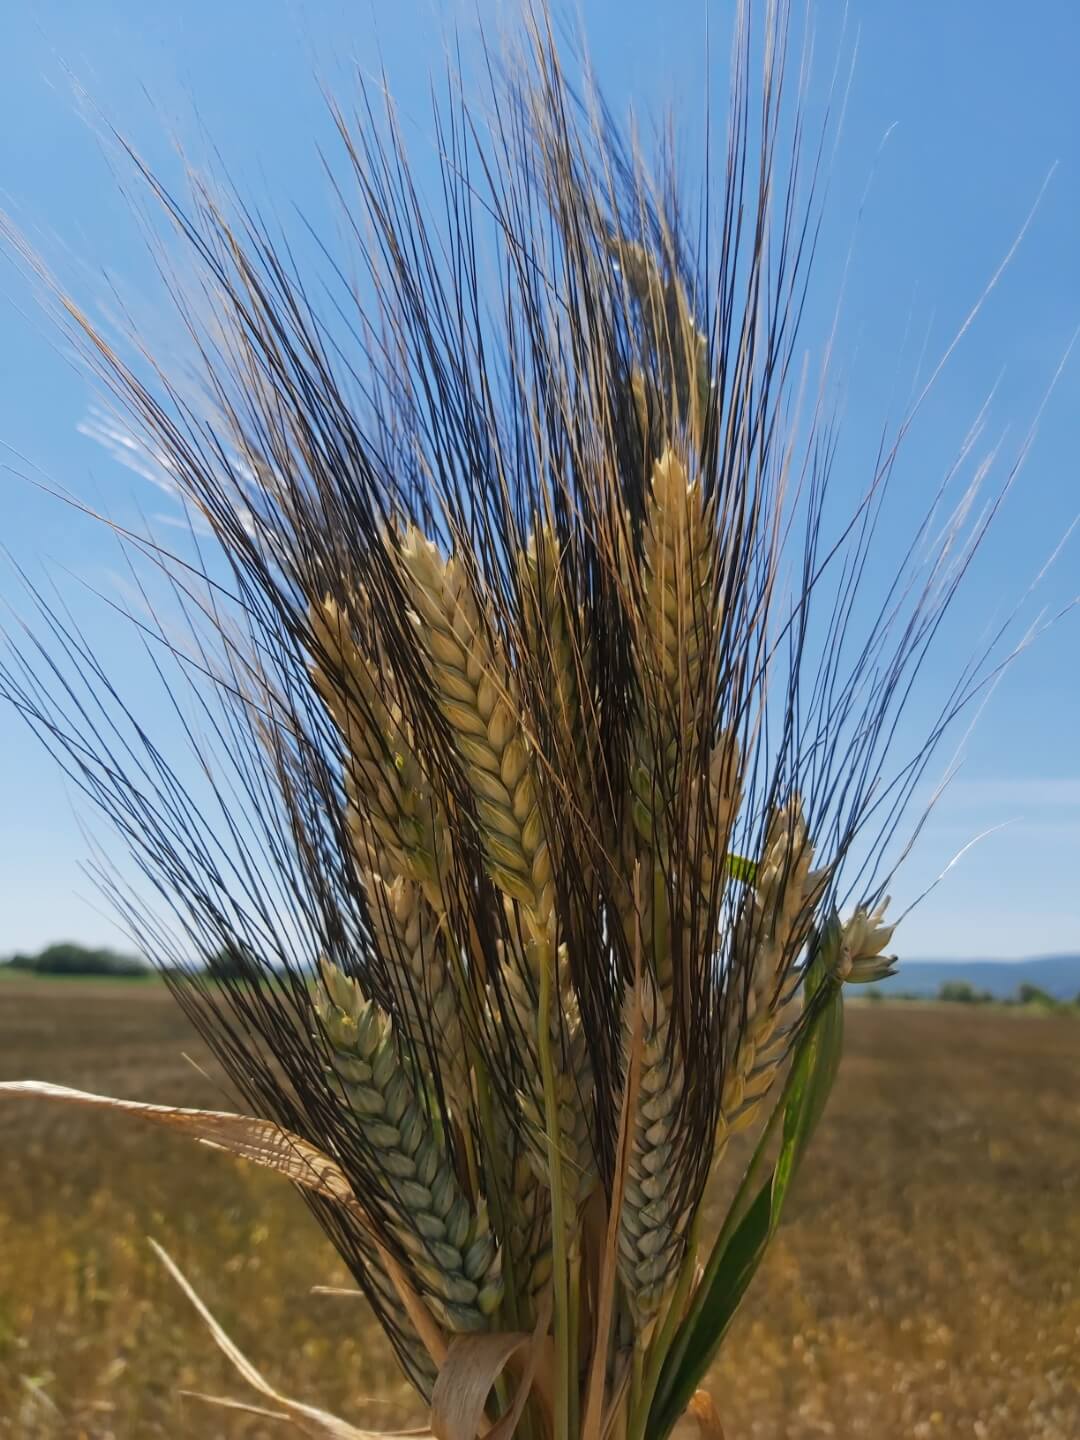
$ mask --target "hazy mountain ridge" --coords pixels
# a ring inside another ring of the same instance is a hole
[[[1013,961],[901,959],[898,972],[874,987],[888,993],[903,993],[924,996],[935,996],[942,985],[951,982],[965,982],[978,991],[986,991],[998,1000],[1012,998],[1021,984],[1033,984],[1058,1000],[1074,1000],[1080,993],[1080,954],[1060,954]]]

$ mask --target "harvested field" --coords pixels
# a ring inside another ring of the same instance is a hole
[[[847,1051],[837,1090],[781,1232],[710,1382],[730,1440],[807,1440],[820,1436],[905,1440],[968,1436],[983,1440],[1075,1440],[1080,1433],[1080,1022],[1069,1017],[1024,1018],[997,1009],[890,1005],[849,1007]],[[301,1201],[277,1179],[126,1120],[29,1100],[3,1101],[0,1113],[0,1437],[150,1437],[275,1437],[283,1431],[268,1421],[216,1412],[176,1393],[183,1388],[240,1396],[242,1387],[144,1242],[149,1234],[165,1245],[242,1348],[285,1391],[381,1429],[419,1417],[361,1300],[312,1297],[310,1285],[350,1283]],[[213,1069],[162,985],[154,982],[7,981],[0,986],[0,1078],[39,1078],[135,1098],[219,1108],[232,1100],[183,1058],[184,1051]]]

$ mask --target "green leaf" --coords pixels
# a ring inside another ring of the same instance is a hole
[[[837,1070],[842,1044],[843,1009],[842,988],[831,975],[827,951],[835,939],[835,919],[822,936],[805,982],[812,1016],[801,1038],[783,1091],[718,1238],[690,1310],[677,1333],[661,1374],[646,1430],[646,1440],[662,1440],[676,1423],[707,1371],[778,1226],[786,1196],[827,1101]],[[747,1206],[746,1201],[779,1120],[783,1119],[780,1149],[771,1172]]]
[[[749,885],[755,884],[757,876],[757,864],[749,859],[730,852],[725,855],[725,863],[729,876]]]

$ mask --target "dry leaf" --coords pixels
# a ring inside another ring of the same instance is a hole
[[[227,1112],[172,1107],[118,1099],[39,1081],[0,1082],[0,1093],[23,1094],[85,1106],[117,1110],[143,1120],[183,1132],[211,1148],[224,1150],[259,1166],[273,1170],[295,1184],[330,1199],[361,1221],[369,1232],[387,1272],[421,1340],[437,1365],[442,1365],[447,1353],[446,1337],[392,1255],[381,1244],[362,1205],[336,1162],[305,1140],[273,1122]]]
[[[692,1397],[686,1410],[672,1430],[670,1440],[724,1440],[724,1431],[714,1402],[708,1391],[699,1388]]]
[[[551,1314],[550,1288],[541,1304],[533,1333],[512,1332],[459,1336],[451,1343],[446,1361],[439,1372],[432,1396],[432,1432],[437,1440],[474,1440],[481,1434],[488,1440],[511,1440],[536,1376]],[[496,1381],[511,1360],[524,1352],[525,1359],[511,1408],[491,1427],[486,1426],[485,1411],[486,1401]]]
[[[39,1081],[0,1082],[0,1092],[62,1100],[71,1104],[117,1110],[158,1125],[184,1132],[209,1147],[225,1150],[257,1165],[276,1171],[296,1184],[335,1201],[368,1224],[367,1217],[339,1166],[315,1146],[272,1122],[232,1113],[156,1105],[104,1096]]]
[[[381,1432],[361,1429],[317,1408],[290,1399],[277,1392],[239,1349],[214,1318],[182,1273],[161,1246],[151,1239],[150,1245],[206,1324],[215,1342],[245,1381],[281,1410],[256,1412],[282,1419],[286,1418],[314,1440],[387,1440],[391,1437],[430,1437],[430,1430],[393,1431]],[[243,1402],[198,1395],[199,1399],[236,1409],[251,1409]]]

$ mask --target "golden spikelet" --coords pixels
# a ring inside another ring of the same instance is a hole
[[[788,978],[786,970],[805,942],[816,904],[827,880],[827,872],[812,870],[813,850],[797,796],[772,816],[754,882],[736,926],[734,946],[740,980],[739,992],[728,997],[725,1071],[715,1164],[723,1152],[728,1134],[751,1123],[783,1064],[787,1051],[786,1034],[797,1019],[802,999],[797,977]]]
[[[704,681],[709,640],[717,624],[712,597],[715,566],[715,531],[708,525],[701,485],[691,482],[685,465],[670,445],[653,465],[643,533],[644,606],[641,666],[646,670],[646,704],[653,711],[649,718],[663,740],[659,759],[667,759],[667,748],[676,738],[685,744],[692,738],[682,733],[683,727],[698,723],[711,707],[702,704],[700,687]],[[670,735],[673,725],[679,725],[679,732]]]
[[[401,554],[416,615],[417,630],[429,662],[432,680],[475,802],[488,871],[496,886],[523,906],[535,933],[545,933],[554,911],[551,863],[535,792],[526,740],[516,708],[508,667],[483,624],[465,569],[457,560],[444,561],[434,545],[413,528],[402,545]]]
[[[372,660],[356,644],[349,614],[328,597],[308,609],[315,646],[312,680],[339,728],[345,747],[345,777],[349,825],[361,864],[369,864],[370,842],[365,830],[370,827],[391,873],[410,876],[425,885],[429,897],[440,909],[439,866],[446,863],[446,830],[400,719],[384,701],[387,673],[376,674]]]
[[[418,1100],[389,1018],[372,1002],[365,999],[358,984],[332,965],[324,963],[320,1019],[332,1052],[332,1063],[366,1143],[378,1152],[380,1167],[395,1201],[388,1223],[407,1254],[426,1300],[438,1320],[452,1332],[483,1330],[502,1301],[501,1258],[482,1203],[474,1209],[461,1189],[443,1141],[425,1107]]]
[[[837,978],[849,983],[872,983],[895,972],[895,957],[883,954],[892,937],[895,926],[885,923],[885,913],[890,899],[886,897],[872,910],[860,905],[842,928]]]

